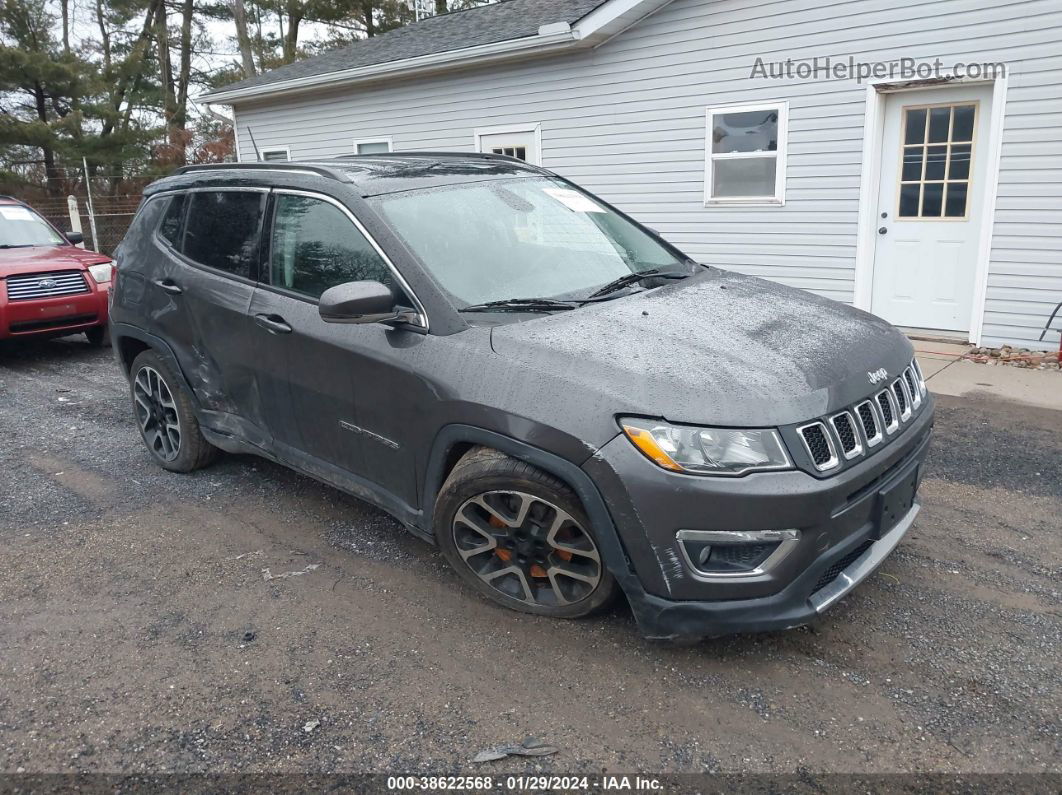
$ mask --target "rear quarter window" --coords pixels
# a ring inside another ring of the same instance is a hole
[[[176,194],[169,199],[165,213],[160,223],[158,233],[161,238],[175,248],[180,249],[180,236],[183,229],[184,213],[187,201],[187,194]]]
[[[190,194],[190,205],[186,219],[183,240],[183,254],[193,261],[208,267],[248,279],[256,279],[259,246],[266,196],[265,192],[235,191],[198,191]]]

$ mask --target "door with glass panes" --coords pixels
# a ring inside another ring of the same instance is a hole
[[[987,138],[991,98],[991,86],[963,86],[895,93],[886,98],[876,228],[872,312],[901,327],[967,332],[971,323],[981,225],[986,222],[981,213],[987,167],[984,145]]]
[[[501,154],[521,159],[536,165],[541,165],[540,154],[534,129],[503,132],[477,132],[476,139],[479,151],[485,153]]]

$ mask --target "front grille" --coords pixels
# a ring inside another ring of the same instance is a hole
[[[911,399],[912,408],[916,408],[921,404],[922,400],[921,394],[911,367],[903,371],[903,378],[908,387],[908,393]]]
[[[887,429],[894,429],[896,425],[892,404],[887,392],[882,392],[877,395],[877,402],[881,411],[884,422]]]
[[[855,548],[854,550],[838,560],[823,572],[813,589],[812,594],[816,593],[831,583],[847,568],[869,549],[873,545],[874,541],[868,539]]]
[[[821,470],[832,468],[837,463],[830,440],[825,427],[820,421],[803,427],[799,431],[809,454],[816,467]]]
[[[893,382],[891,389],[896,399],[901,419],[905,419],[909,414],[909,409],[907,397],[902,383],[899,379]]]
[[[884,384],[879,392],[828,417],[814,420],[795,428],[795,432],[814,469],[822,473],[840,468],[847,462],[854,462],[889,440],[911,421],[926,402],[919,390],[923,388],[916,362],[912,360],[890,383]],[[867,373],[873,378],[876,373]]]
[[[865,438],[869,446],[874,446],[881,440],[882,432],[879,426],[877,417],[872,404],[869,400],[860,404],[855,408],[860,421]]]
[[[852,418],[846,411],[833,417],[831,421],[839,439],[841,450],[845,458],[852,458],[862,452],[862,445]]]
[[[90,289],[81,271],[72,270],[46,273],[12,275],[6,279],[7,293],[9,301],[27,300],[88,293]]]

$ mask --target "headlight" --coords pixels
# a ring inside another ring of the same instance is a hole
[[[100,283],[110,282],[112,278],[112,262],[107,262],[95,264],[88,266],[88,270],[95,282]]]
[[[639,418],[624,418],[619,422],[627,437],[643,454],[663,468],[677,472],[704,475],[739,475],[753,471],[787,469],[792,465],[777,431],[770,429],[724,429],[677,425]]]

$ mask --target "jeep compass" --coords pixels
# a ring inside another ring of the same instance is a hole
[[[119,252],[111,315],[116,357],[129,379],[133,415],[150,455],[166,469],[185,473],[208,464],[219,450],[262,455],[373,503],[438,548],[469,587],[506,608],[572,619],[601,609],[622,592],[647,637],[686,638],[793,627],[811,621],[873,572],[907,532],[919,510],[916,495],[932,426],[933,402],[906,337],[877,317],[816,295],[697,262],[608,203],[545,169],[502,155],[410,153],[356,156],[320,162],[188,166],[152,185]]]

